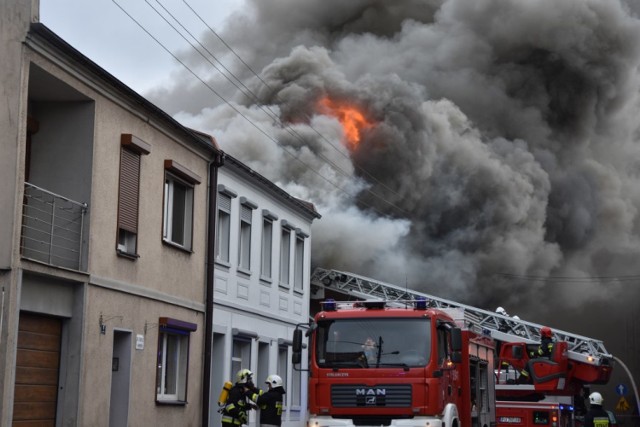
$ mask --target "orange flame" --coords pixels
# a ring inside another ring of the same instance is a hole
[[[351,149],[355,149],[359,143],[361,138],[361,131],[366,128],[372,125],[357,108],[344,102],[333,101],[326,96],[319,101],[320,108],[322,112],[337,118],[342,125],[345,137]]]

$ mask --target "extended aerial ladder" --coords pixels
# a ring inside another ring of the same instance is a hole
[[[441,309],[462,309],[466,326],[501,343],[513,343],[513,347],[519,343],[532,345],[540,342],[540,329],[542,325],[503,315],[427,294],[342,271],[316,268],[311,277],[311,284],[316,287],[341,293],[360,300],[376,300],[399,304],[418,299],[426,299],[429,307]],[[572,392],[576,384],[603,384],[608,382],[611,374],[614,357],[605,349],[603,341],[559,330],[553,329],[555,342],[560,343],[568,361],[567,376],[555,385],[557,393]],[[496,385],[496,392],[510,387]],[[534,386],[524,388],[535,390]]]

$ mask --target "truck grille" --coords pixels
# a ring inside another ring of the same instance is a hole
[[[358,384],[351,384],[347,385],[331,385],[331,396],[332,406],[337,407],[410,407],[412,395],[410,384],[384,384],[373,386],[369,386]]]

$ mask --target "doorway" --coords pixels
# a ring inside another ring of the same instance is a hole
[[[112,363],[111,392],[109,416],[109,427],[125,426],[128,425],[129,395],[130,389],[131,356],[132,348],[132,335],[131,331],[114,330]]]

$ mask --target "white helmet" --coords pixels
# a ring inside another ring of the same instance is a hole
[[[515,315],[512,317],[514,320],[520,320],[519,316]]]
[[[507,316],[507,314],[506,310],[502,307],[501,306],[497,308],[496,308],[495,312],[498,314],[505,316]]]
[[[603,402],[603,398],[601,394],[597,392],[594,392],[589,395],[589,403],[592,405],[599,405],[601,406]]]
[[[271,374],[266,378],[265,382],[273,387],[279,387],[283,386],[283,381],[281,377],[279,375],[275,374]]]
[[[252,380],[253,373],[248,369],[242,369],[237,372],[236,377],[236,383],[239,384],[246,384],[247,382],[251,382]]]

